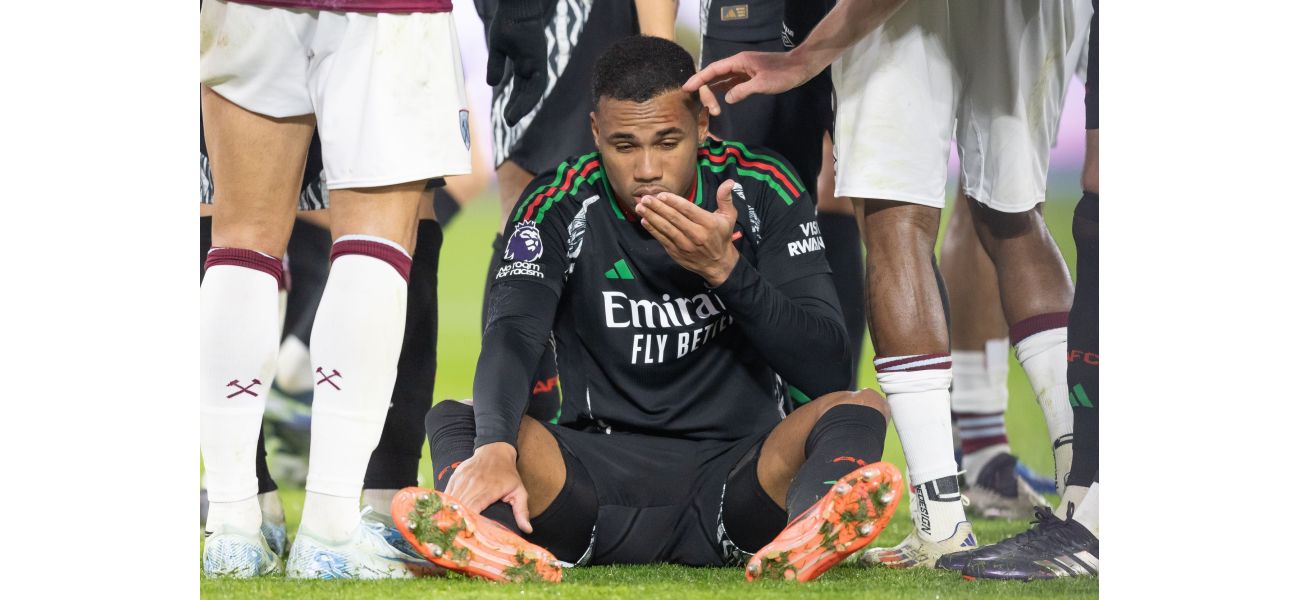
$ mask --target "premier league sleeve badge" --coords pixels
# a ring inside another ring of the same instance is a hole
[[[537,225],[529,220],[516,224],[515,229],[507,243],[504,255],[504,259],[508,261],[533,262],[542,256],[543,250],[541,235]]]

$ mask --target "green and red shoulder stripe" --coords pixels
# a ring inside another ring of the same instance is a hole
[[[784,161],[772,156],[752,151],[740,142],[712,140],[699,148],[698,154],[700,167],[719,173],[731,166],[735,167],[737,174],[754,178],[765,183],[775,191],[788,206],[806,192],[806,188]]]
[[[593,183],[604,178],[604,172],[601,166],[598,152],[592,152],[574,159],[571,165],[568,161],[562,162],[556,170],[554,179],[548,184],[541,185],[532,191],[524,202],[520,203],[512,220],[516,222],[523,220],[529,220],[540,223],[554,203],[574,194],[583,183]]]

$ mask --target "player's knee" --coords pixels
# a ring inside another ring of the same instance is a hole
[[[537,420],[531,416],[525,415],[521,421],[518,437],[521,446],[535,442],[540,435],[549,435],[545,427]]]
[[[883,397],[877,392],[868,388],[855,391],[842,391],[830,393],[816,399],[808,405],[816,410],[819,418],[836,406],[845,405],[853,405],[869,407],[889,418],[888,406]]]
[[[852,215],[854,214],[854,209],[853,204],[850,198],[841,196],[836,196],[832,194],[826,195],[819,195],[818,204],[817,208],[819,213],[826,213]]]
[[[282,223],[271,219],[247,218],[227,219],[218,222],[215,218],[212,231],[212,246],[216,247],[245,249],[252,250],[275,257],[284,257],[292,227],[292,219]]]
[[[973,219],[993,238],[997,240],[1003,240],[1039,234],[1045,232],[1045,224],[1037,207],[1026,211],[1013,213],[999,211],[972,200],[970,206]]]
[[[558,444],[553,435],[542,422],[530,416],[526,415],[522,418],[517,438],[517,448],[522,461],[531,458],[539,457],[558,450]]]
[[[941,210],[933,207],[892,201],[865,199],[854,199],[859,225],[868,249],[868,261],[873,254],[881,256],[899,256],[904,249],[910,249],[917,253],[932,253],[937,238],[941,217]]]
[[[475,423],[474,418],[474,413],[472,405],[452,400],[446,400],[434,404],[427,412],[425,418],[425,432],[431,438],[437,437],[438,432],[447,429],[467,426],[472,429]]]

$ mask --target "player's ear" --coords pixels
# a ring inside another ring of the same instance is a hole
[[[698,111],[697,122],[697,129],[698,133],[697,145],[701,145],[705,143],[709,135],[709,112],[701,105]]]
[[[599,132],[597,124],[596,115],[594,111],[589,113],[591,131],[593,138],[593,144],[599,148]]]

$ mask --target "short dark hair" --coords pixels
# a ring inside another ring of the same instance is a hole
[[[601,98],[639,102],[645,102],[667,91],[680,88],[695,72],[694,61],[687,51],[676,43],[657,37],[637,35],[624,38],[609,47],[596,61],[592,81],[592,103],[595,108]],[[699,106],[699,98],[698,92],[690,94],[692,99]]]

